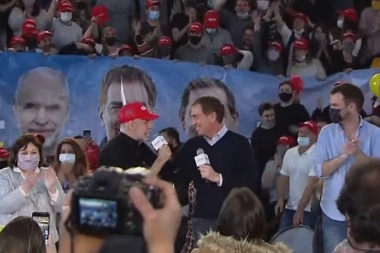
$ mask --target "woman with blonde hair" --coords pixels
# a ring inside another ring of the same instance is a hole
[[[85,153],[78,143],[73,139],[65,139],[57,146],[55,160],[55,164],[54,169],[56,173],[64,191],[67,192],[82,176],[89,175],[89,164]]]
[[[199,248],[193,250],[192,253],[289,253],[293,252],[283,244],[279,243],[274,245],[269,244],[264,241],[266,234],[266,225],[264,208],[262,204],[255,194],[249,188],[236,188],[232,190],[225,201],[219,214],[215,231],[210,232],[206,235],[201,237],[198,243]]]

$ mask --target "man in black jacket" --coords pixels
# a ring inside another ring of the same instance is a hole
[[[217,98],[206,96],[198,99],[194,102],[191,108],[191,115],[192,123],[198,135],[185,143],[178,152],[176,156],[176,163],[182,168],[179,179],[187,185],[190,181],[194,182],[197,193],[193,219],[193,233],[195,236],[195,244],[199,238],[199,234],[205,234],[210,229],[214,228],[220,210],[225,199],[231,190],[236,187],[247,187],[254,191],[256,191],[258,185],[257,170],[253,153],[249,142],[247,138],[238,134],[228,130],[222,122],[225,113],[225,109],[223,105]],[[203,152],[209,157],[209,164],[205,164],[197,167],[194,157]]]

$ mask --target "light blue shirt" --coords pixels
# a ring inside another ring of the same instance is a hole
[[[224,124],[222,127],[216,135],[211,139],[208,138],[204,136],[204,138],[208,143],[211,147],[212,146],[218,142],[228,131],[227,127]]]
[[[322,164],[326,161],[331,160],[341,155],[344,145],[349,141],[341,125],[339,124],[330,124],[322,128],[316,146],[316,164],[315,171],[317,176],[322,177]],[[336,201],[338,198],[344,183],[346,174],[351,167],[356,162],[355,157],[349,157],[345,163],[332,174],[325,179],[324,188],[321,201],[321,208],[325,215],[334,220],[339,221],[345,221],[345,216],[341,214],[337,208]],[[380,158],[380,128],[377,127],[361,119],[356,137],[360,143],[360,149],[364,154],[368,156]]]

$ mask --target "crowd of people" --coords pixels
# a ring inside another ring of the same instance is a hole
[[[155,150],[146,144],[154,122],[159,116],[139,102],[125,104],[117,113],[120,126],[115,137],[108,138],[99,146],[88,136],[70,136],[59,143],[53,156],[43,155],[44,137],[33,133],[20,136],[11,147],[0,147],[0,224],[5,226],[0,233],[0,252],[34,252],[38,253],[71,252],[118,252],[116,241],[73,233],[67,223],[72,191],[83,177],[91,176],[100,166],[124,168],[149,167],[152,174],[170,183],[155,179],[144,181],[160,188],[165,196],[164,208],[153,210],[143,193],[134,187],[128,195],[144,219],[144,236],[149,253],[232,252],[271,252],[286,253],[296,250],[286,243],[271,243],[272,238],[290,229],[304,227],[314,232],[313,253],[380,252],[380,162],[375,158],[380,158],[380,96],[373,96],[371,111],[364,111],[365,98],[362,90],[354,84],[342,81],[332,84],[328,106],[324,106],[321,99],[317,100],[315,110],[310,114],[302,103],[300,83],[301,77],[314,77],[320,81],[335,73],[375,67],[380,53],[380,0],[361,1],[349,0],[292,0],[288,1],[272,0],[136,0],[132,1],[118,0],[0,0],[0,50],[12,53],[25,52],[49,55],[55,54],[121,57],[147,57],[234,68],[284,77],[278,86],[280,103],[264,102],[259,106],[260,125],[253,130],[250,140],[228,129],[225,107],[218,98],[207,96],[197,98],[190,106],[191,127],[196,136],[183,143],[177,129],[170,127],[159,131],[168,143]],[[37,224],[32,219],[32,212],[50,213],[49,240],[46,244]],[[180,206],[189,207],[182,218]],[[200,163],[201,158],[208,161]]]

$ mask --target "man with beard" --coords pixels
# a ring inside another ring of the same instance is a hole
[[[102,81],[100,94],[98,111],[102,126],[105,128],[106,133],[106,137],[102,142],[101,146],[114,137],[120,131],[120,125],[118,121],[118,113],[122,106],[122,98],[120,90],[120,84],[122,83],[124,92],[124,96],[127,103],[138,101],[143,103],[149,110],[154,110],[156,103],[157,92],[156,87],[151,78],[146,72],[136,67],[127,65],[115,67],[109,70]]]

